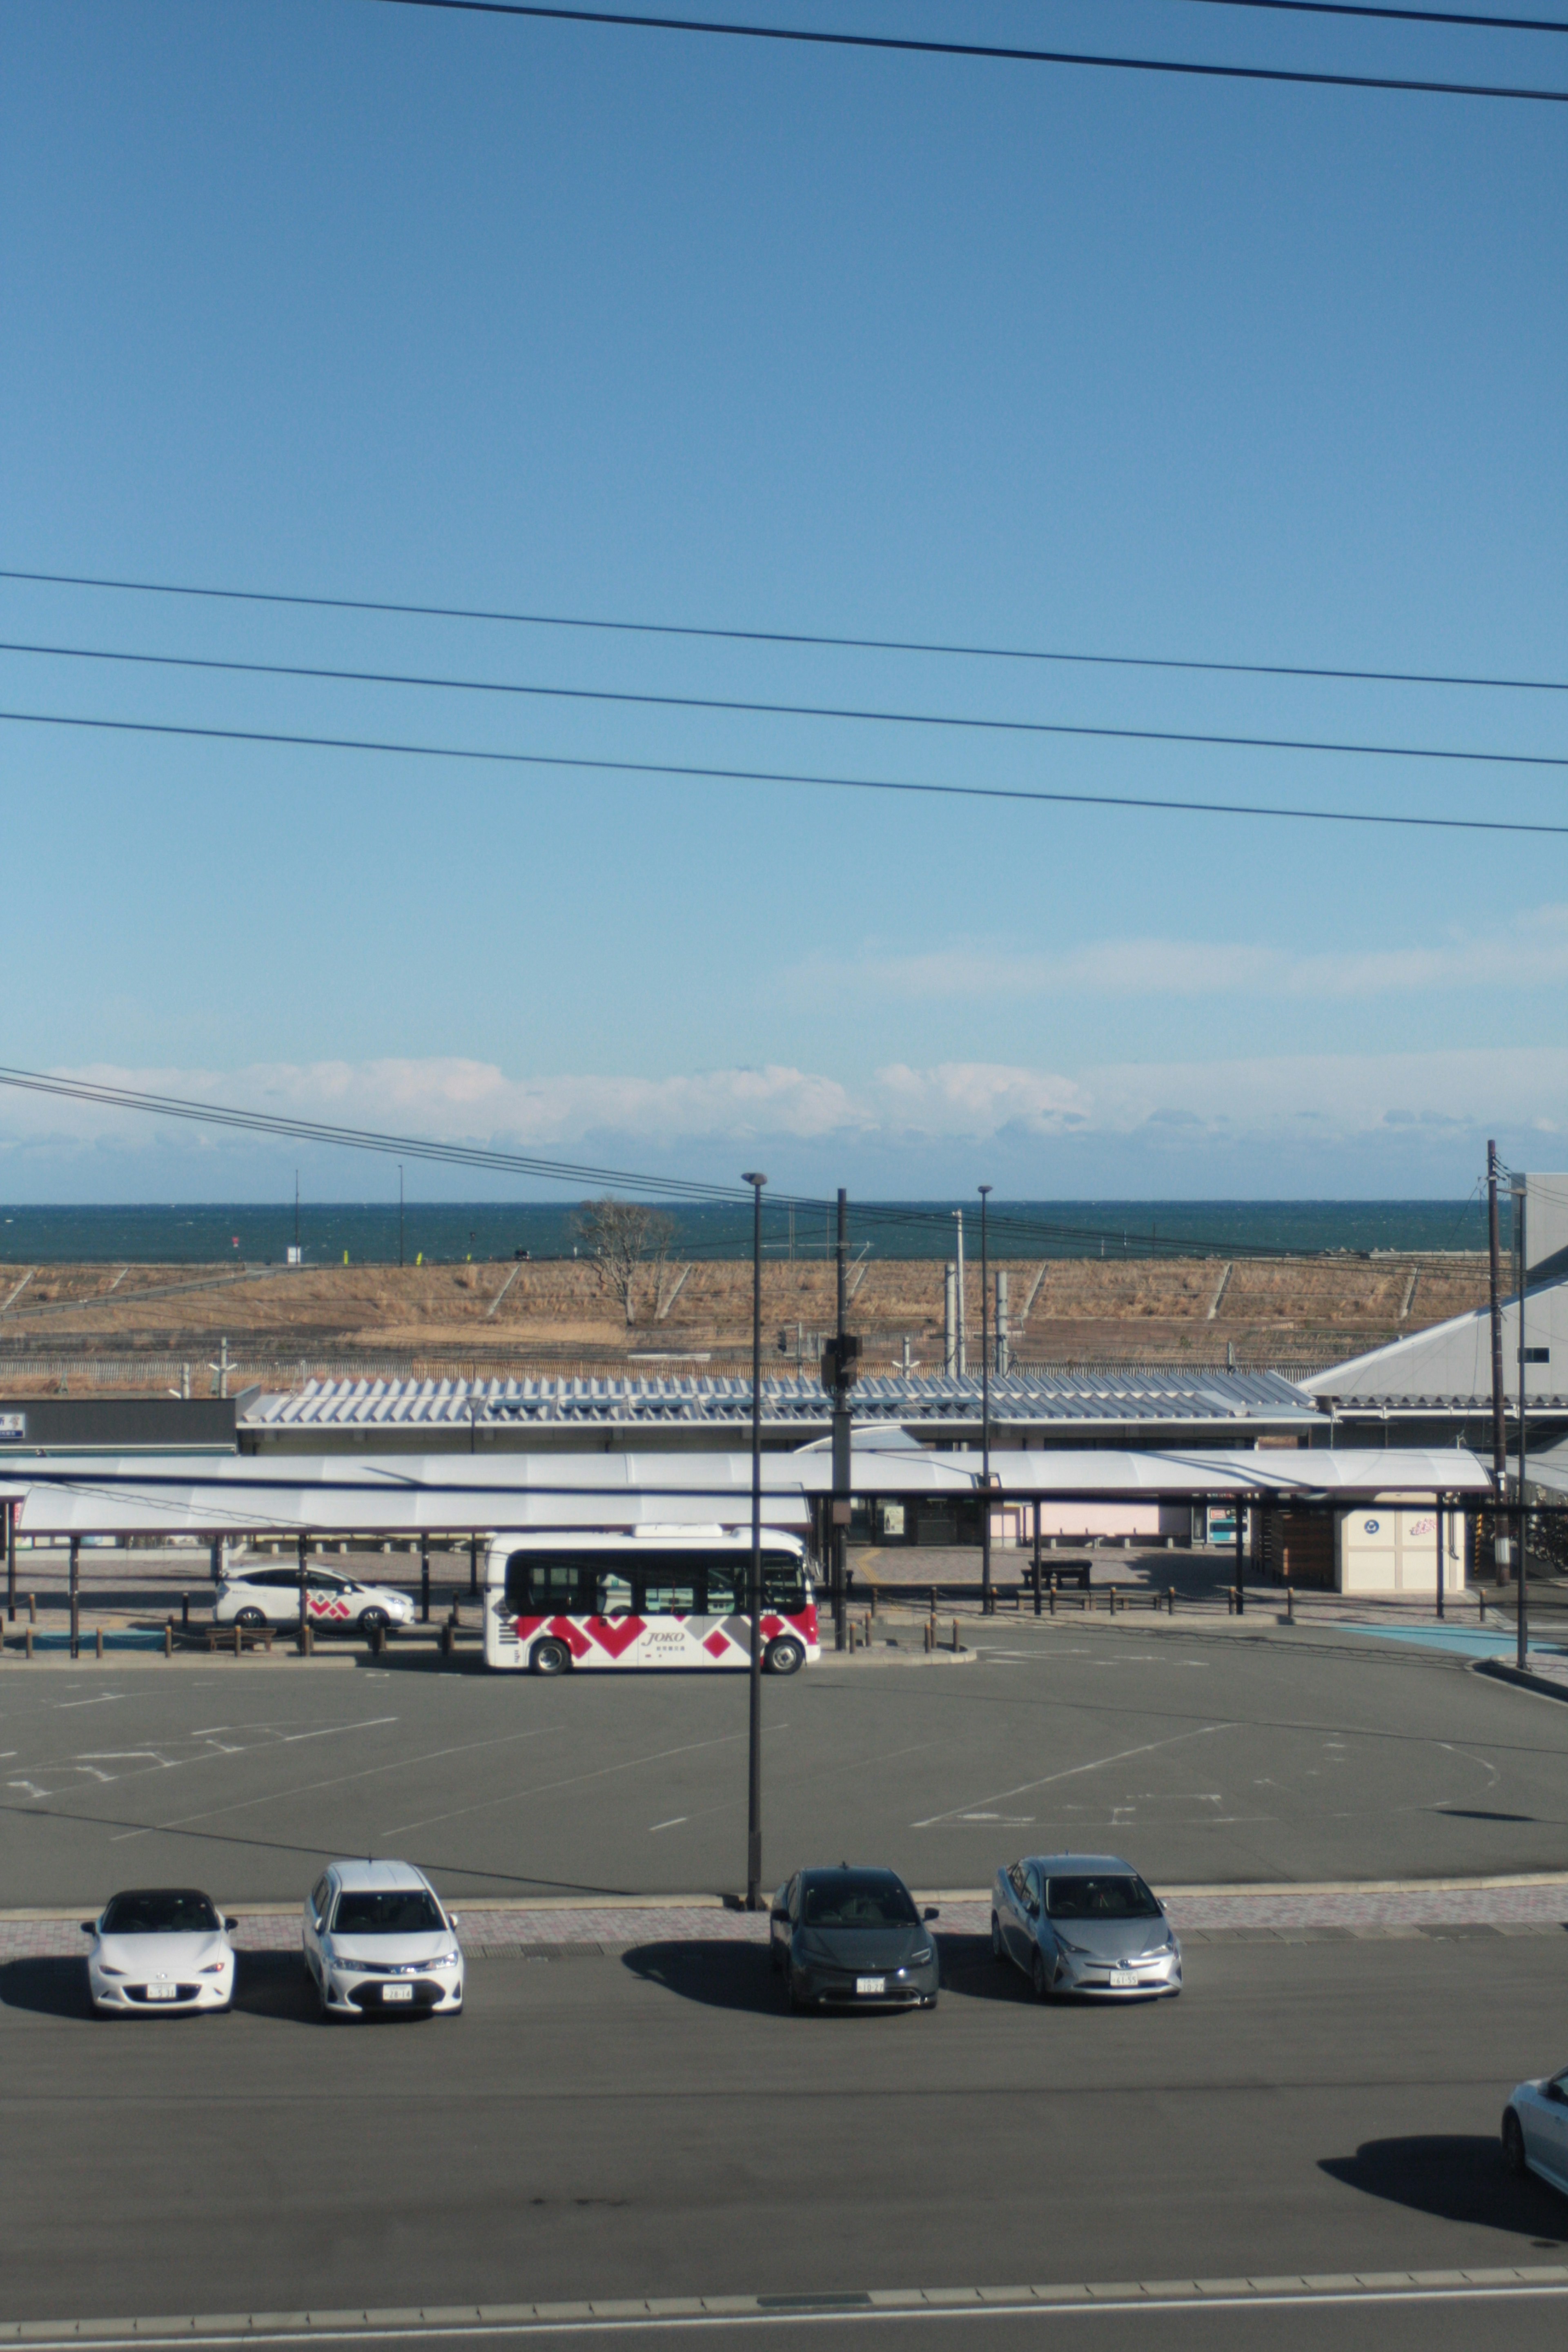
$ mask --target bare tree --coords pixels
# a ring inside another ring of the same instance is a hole
[[[653,1307],[656,1319],[663,1302],[664,1282],[675,1234],[674,1221],[665,1213],[634,1203],[604,1199],[584,1203],[574,1223],[583,1246],[595,1265],[601,1286],[620,1302],[628,1328],[636,1322],[638,1276],[646,1266],[653,1276]]]

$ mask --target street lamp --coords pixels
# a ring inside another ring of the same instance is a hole
[[[762,1907],[761,1692],[763,1574],[762,1568],[761,1394],[762,1247],[762,1193],[768,1178],[762,1172],[747,1172],[742,1180],[753,1189],[753,1245],[752,1412],[752,1537],[749,1591],[751,1645],[749,1682],[749,1765],[746,1909],[754,1912]]]
[[[1519,1424],[1518,1438],[1517,1512],[1518,1541],[1516,1626],[1517,1632],[1517,1665],[1520,1672],[1526,1671],[1528,1655],[1528,1577],[1526,1493],[1527,1428],[1526,1423],[1526,1366],[1529,1360],[1526,1346],[1526,1179],[1518,1176],[1513,1185],[1515,1237],[1517,1255],[1519,1334],[1518,1340]]]
[[[983,1494],[982,1515],[982,1610],[984,1616],[994,1613],[991,1548],[989,1367],[989,1297],[987,1206],[992,1185],[981,1184],[982,1308]]]

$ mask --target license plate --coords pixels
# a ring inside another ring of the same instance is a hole
[[[860,1977],[856,1979],[856,1990],[858,1995],[879,1996],[885,1992],[886,1980],[883,1976]]]
[[[1141,1981],[1135,1971],[1126,1969],[1111,1969],[1110,1977],[1110,1983],[1112,1989],[1125,1989],[1134,1987]]]
[[[164,2001],[175,2000],[178,1996],[178,1988],[175,1984],[153,1983],[145,1987],[145,1997],[150,2001]]]
[[[412,2002],[415,1989],[409,1984],[388,1984],[382,1988],[382,2000],[384,2003],[397,2002]]]

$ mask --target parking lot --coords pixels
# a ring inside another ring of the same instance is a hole
[[[1458,1654],[1263,1622],[968,1620],[973,1664],[833,1662],[764,1689],[765,1869],[780,1880],[804,1858],[887,1860],[921,1887],[984,1886],[998,1859],[1059,1847],[1125,1850],[1156,1883],[1370,1880],[1560,1869],[1563,1863],[1568,1708],[1477,1677]],[[297,1899],[324,1855],[394,1852],[421,1863],[453,1896],[724,1891],[743,1881],[746,1731],[743,1676],[577,1675],[554,1683],[438,1668],[431,1656],[384,1664],[354,1659],[5,1665],[0,1690],[0,1864],[12,1906],[91,1903],[118,1884],[195,1881],[226,1903]]]
[[[1502,2094],[1521,2074],[1563,2053],[1563,1938],[1200,1947],[1180,2001],[1112,2009],[1040,2008],[975,1937],[946,1939],[944,2001],[934,2014],[792,2018],[755,1947],[652,1941],[619,1954],[477,1960],[461,2021],[345,2027],[318,2024],[292,1955],[247,1958],[232,2018],[101,2023],[85,2016],[79,1962],[15,1961],[2,1972],[0,2092],[11,2162],[0,2224],[7,2316],[494,2304],[560,2298],[818,2294],[1050,2282],[1229,2278],[1548,2263],[1563,2259],[1568,2206],[1541,2185],[1504,2175],[1494,2143]]]

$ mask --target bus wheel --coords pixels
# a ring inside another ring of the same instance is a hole
[[[557,1675],[568,1671],[571,1664],[571,1654],[563,1642],[552,1638],[537,1641],[530,1654],[530,1666],[532,1673],[542,1675]]]
[[[774,1675],[786,1675],[796,1673],[805,1662],[805,1646],[797,1640],[782,1635],[770,1643],[764,1653],[763,1663],[765,1670]]]

